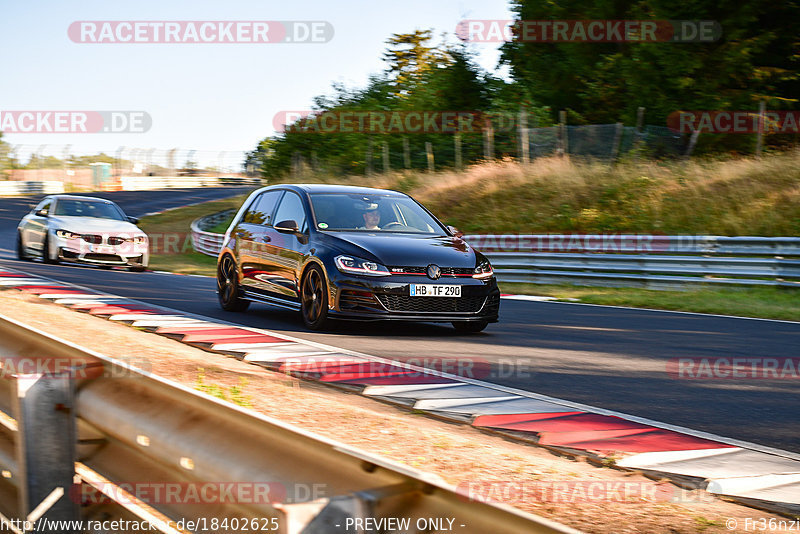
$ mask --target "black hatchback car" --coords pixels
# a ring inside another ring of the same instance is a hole
[[[321,329],[330,318],[450,322],[461,332],[477,332],[498,319],[500,294],[490,262],[412,198],[400,192],[360,187],[324,185],[276,185],[256,190],[244,203],[227,231],[218,260],[218,296],[222,308],[229,311],[244,311],[251,301],[263,302],[300,311],[308,329]]]

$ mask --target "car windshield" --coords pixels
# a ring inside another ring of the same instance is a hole
[[[433,235],[446,235],[440,224],[411,198],[394,194],[372,194],[312,193],[310,196],[318,229],[330,231],[378,231],[390,233],[409,233]]]
[[[97,218],[119,220],[125,220],[124,215],[118,207],[111,203],[72,199],[59,199],[56,204],[54,215],[60,216],[92,217]]]

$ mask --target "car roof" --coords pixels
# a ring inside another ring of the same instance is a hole
[[[66,199],[73,200],[79,200],[98,201],[108,203],[113,203],[113,201],[97,197],[86,196],[72,195],[56,194],[54,195],[48,195],[46,198],[53,200],[62,200]]]
[[[402,193],[397,191],[358,186],[327,184],[277,184],[266,189],[279,188],[284,188],[299,191],[303,191],[307,193],[336,193],[359,194],[369,195],[372,194],[387,194],[399,196],[406,196]]]

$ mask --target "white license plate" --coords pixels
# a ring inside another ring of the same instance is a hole
[[[441,285],[419,284],[410,284],[410,296],[427,297],[461,297],[461,286],[457,285]]]
[[[116,251],[111,247],[103,246],[95,246],[91,248],[93,252],[104,254],[112,254]]]

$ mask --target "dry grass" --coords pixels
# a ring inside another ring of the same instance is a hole
[[[702,234],[783,236],[800,235],[800,150],[766,156],[762,159],[694,160],[686,162],[626,161],[615,165],[599,162],[582,162],[561,158],[539,158],[526,167],[510,160],[470,166],[462,172],[444,171],[435,173],[395,172],[384,175],[347,177],[310,174],[294,181],[350,184],[395,189],[410,193],[444,221],[471,233],[545,233],[550,232]]]

